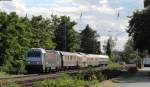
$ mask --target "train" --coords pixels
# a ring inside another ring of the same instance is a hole
[[[93,67],[104,66],[108,64],[109,58],[107,55],[88,54],[83,53],[79,52],[66,52],[62,51],[50,50],[42,48],[31,48],[27,51],[26,60],[26,70],[30,72],[34,71],[47,72],[61,70],[73,69],[80,68]]]

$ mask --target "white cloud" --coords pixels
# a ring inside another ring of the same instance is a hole
[[[102,4],[107,4],[108,2],[108,0],[100,0],[99,3]]]
[[[101,13],[108,14],[112,14],[110,15],[115,14],[115,10],[113,8],[106,6],[100,6],[102,7],[98,7],[97,10]]]

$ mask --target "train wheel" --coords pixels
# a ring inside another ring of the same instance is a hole
[[[45,71],[45,73],[49,73],[50,69],[48,68],[46,68]]]

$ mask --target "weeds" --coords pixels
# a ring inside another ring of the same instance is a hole
[[[81,80],[70,76],[65,74],[61,75],[59,78],[52,80],[46,80],[36,83],[35,83],[34,87],[92,87],[90,86],[98,83],[98,81],[97,80],[89,81]]]

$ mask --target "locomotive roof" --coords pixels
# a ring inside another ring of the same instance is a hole
[[[46,53],[45,49],[41,48],[30,48],[29,51],[41,51],[42,53]]]

